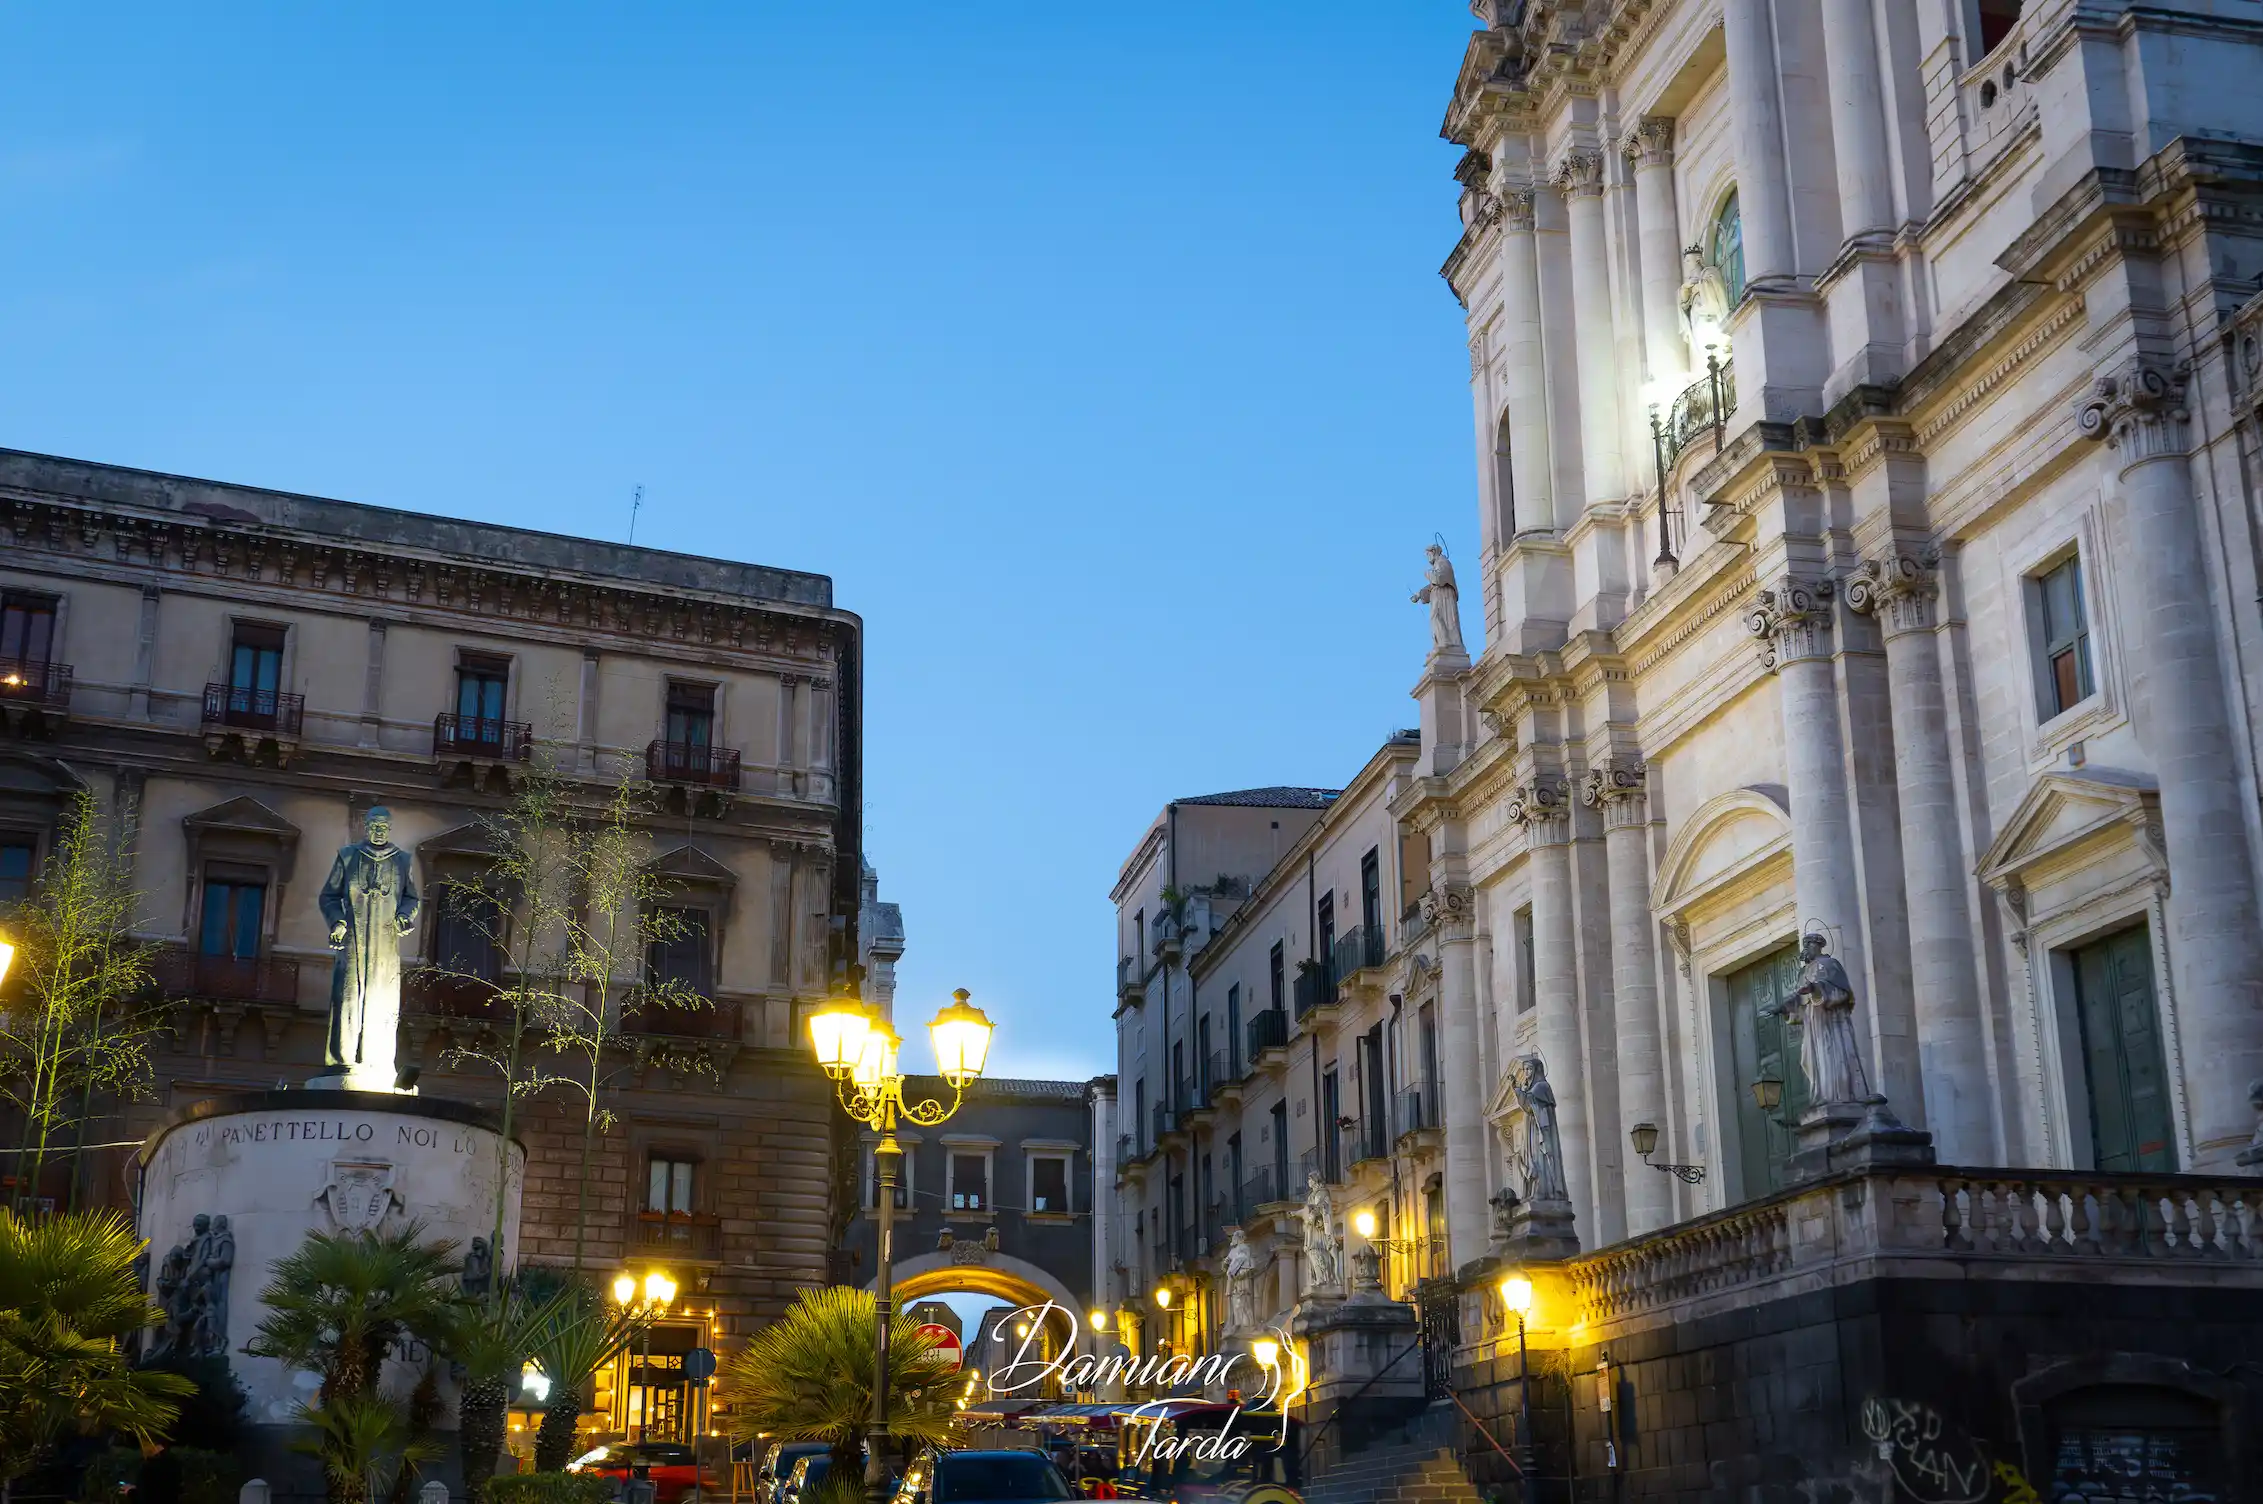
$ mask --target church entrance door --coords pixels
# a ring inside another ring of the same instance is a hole
[[[2094,1168],[2109,1171],[2175,1171],[2176,1163],[2166,1081],[2167,1074],[2155,1000],[2148,930],[2142,923],[2071,952],[2090,1107]]]
[[[1797,944],[1789,944],[1723,977],[1734,1071],[1735,1123],[1744,1197],[1755,1198],[1783,1187],[1787,1163],[1795,1146],[1792,1131],[1783,1124],[1794,1123],[1809,1104],[1807,1085],[1799,1067],[1797,1034],[1779,1017],[1762,1017],[1759,1010],[1778,1002],[1795,986],[1800,965]],[[1776,1114],[1763,1114],[1753,1096],[1751,1083],[1766,1078],[1782,1082],[1781,1104]]]

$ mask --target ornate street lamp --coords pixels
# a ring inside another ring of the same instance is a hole
[[[929,1027],[940,1074],[953,1090],[952,1102],[904,1100],[904,1076],[897,1070],[901,1041],[886,1021],[850,995],[836,996],[809,1019],[811,1042],[819,1064],[834,1081],[841,1105],[851,1118],[875,1130],[878,1267],[876,1282],[875,1382],[865,1482],[869,1504],[888,1504],[892,1488],[887,1459],[889,1363],[889,1332],[892,1316],[892,1212],[901,1148],[893,1133],[900,1119],[925,1128],[939,1125],[954,1114],[963,1101],[966,1087],[981,1076],[992,1034],[992,1024],[961,988]]]
[[[3,937],[0,937],[0,981],[4,981],[13,959],[15,947]]]
[[[650,1381],[651,1331],[654,1320],[671,1306],[678,1291],[677,1283],[663,1271],[655,1269],[647,1272],[640,1288],[634,1275],[624,1272],[613,1282],[612,1293],[617,1304],[635,1310],[642,1319],[641,1355],[637,1359],[638,1384],[633,1386],[638,1396],[639,1415],[636,1440],[649,1440],[653,1387]]]
[[[1650,1158],[1656,1149],[1660,1133],[1656,1124],[1644,1122],[1633,1126],[1630,1131],[1630,1138],[1639,1157],[1652,1168],[1675,1175],[1687,1184],[1698,1184],[1704,1180],[1706,1171],[1703,1165],[1669,1164],[1652,1164]]]

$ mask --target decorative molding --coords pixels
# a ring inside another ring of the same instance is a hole
[[[1825,658],[1830,655],[1831,603],[1835,587],[1830,578],[1805,578],[1787,574],[1771,587],[1761,590],[1747,616],[1748,629],[1764,643],[1763,662],[1771,671],[1793,662]]]
[[[1640,758],[1626,753],[1614,753],[1591,765],[1582,787],[1582,800],[1587,806],[1601,810],[1606,831],[1647,826],[1647,768]]]
[[[1506,819],[1525,830],[1529,846],[1537,847],[1567,844],[1570,838],[1570,786],[1562,774],[1535,773],[1511,791],[1505,810]]]
[[[2085,437],[2106,442],[2119,456],[2125,469],[2148,461],[2185,454],[2189,448],[2188,426],[2190,414],[2186,399],[2190,371],[2188,361],[2173,366],[2136,356],[2111,373],[2098,377],[2078,414],[2078,429]]]
[[[1999,359],[1936,408],[1916,430],[1917,448],[1924,450],[2035,357],[2054,344],[2083,318],[2086,309],[2082,297],[2069,298]]]
[[[1937,550],[1920,555],[1896,548],[1876,559],[1863,562],[1846,583],[1847,606],[1859,613],[1876,615],[1884,634],[1890,638],[1906,632],[1932,630],[1936,621],[1935,607],[1939,594]]]
[[[1639,120],[1627,131],[1620,144],[1621,153],[1633,161],[1637,168],[1669,167],[1673,164],[1676,120],[1669,116],[1648,116]]]
[[[1501,208],[1501,220],[1504,230],[1511,233],[1531,234],[1534,230],[1536,222],[1536,191],[1530,188],[1505,189],[1497,198]]]
[[[1560,191],[1573,198],[1600,196],[1603,186],[1603,158],[1600,152],[1575,148],[1566,152],[1551,168],[1550,178]]]

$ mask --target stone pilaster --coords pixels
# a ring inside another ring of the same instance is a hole
[[[1648,847],[1647,768],[1637,757],[1614,755],[1591,766],[1582,789],[1583,801],[1603,816],[1608,870],[1614,1017],[1618,1071],[1619,1134],[1625,1141],[1638,1123],[1667,1128]],[[1641,1164],[1626,1147],[1623,1191],[1629,1236],[1651,1231],[1674,1220],[1670,1177]]]
[[[2263,927],[2238,766],[2190,466],[2186,373],[2138,358],[2099,378],[2078,416],[2082,433],[2109,445],[2119,480],[2130,547],[2122,559],[2134,584],[2133,656],[2151,697],[2150,713],[2136,728],[2157,766],[2162,827],[2171,875],[2166,937],[2197,1162],[2180,1170],[2228,1170],[2253,1131],[2246,1086],[2263,1075]]]
[[[1538,1049],[1558,1099],[1558,1122],[1563,1145],[1567,1189],[1578,1223],[1589,1228],[1597,1227],[1597,1197],[1590,1170],[1592,1159],[1586,1092],[1571,865],[1572,809],[1570,784],[1561,774],[1535,773],[1511,793],[1506,809],[1507,818],[1524,829],[1529,852]]]
[[[1935,559],[1896,549],[1865,563],[1846,584],[1849,607],[1877,618],[1885,642],[1906,899],[1912,953],[1915,1026],[1925,1121],[1948,1163],[1996,1163],[2001,1158],[1989,1108],[1976,948],[1967,893],[1968,868],[1960,833],[1945,694],[1935,629],[1939,590]]]
[[[1510,470],[1513,498],[1505,510],[1511,532],[1554,531],[1550,440],[1547,414],[1534,191],[1513,188],[1502,195],[1503,213],[1499,241],[1502,296],[1503,398],[1511,439]]]
[[[1447,881],[1433,887],[1427,905],[1435,928],[1440,968],[1440,1004],[1445,1045],[1445,1182],[1450,1256],[1455,1268],[1484,1254],[1489,1240],[1486,1161],[1491,1135],[1485,1118],[1486,1096],[1480,1072],[1482,1019],[1479,1012],[1474,951],[1474,895],[1466,883]]]
[[[1583,505],[1623,498],[1625,490],[1613,321],[1609,282],[1610,253],[1602,199],[1604,162],[1600,153],[1573,149],[1558,160],[1552,177],[1566,199],[1576,337],[1582,461],[1585,486]]]
[[[1690,362],[1679,320],[1681,250],[1673,177],[1675,122],[1671,117],[1644,117],[1629,131],[1621,145],[1633,168],[1638,226],[1638,249],[1647,371],[1652,380],[1680,379],[1688,374]]]

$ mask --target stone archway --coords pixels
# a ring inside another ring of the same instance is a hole
[[[947,1293],[968,1292],[990,1296],[1016,1307],[1042,1306],[1049,1300],[1066,1313],[1073,1324],[1079,1350],[1091,1351],[1092,1338],[1074,1293],[1049,1270],[1006,1253],[985,1251],[981,1262],[960,1262],[951,1254],[936,1250],[895,1264],[892,1280],[892,1297],[899,1311],[922,1299]]]

